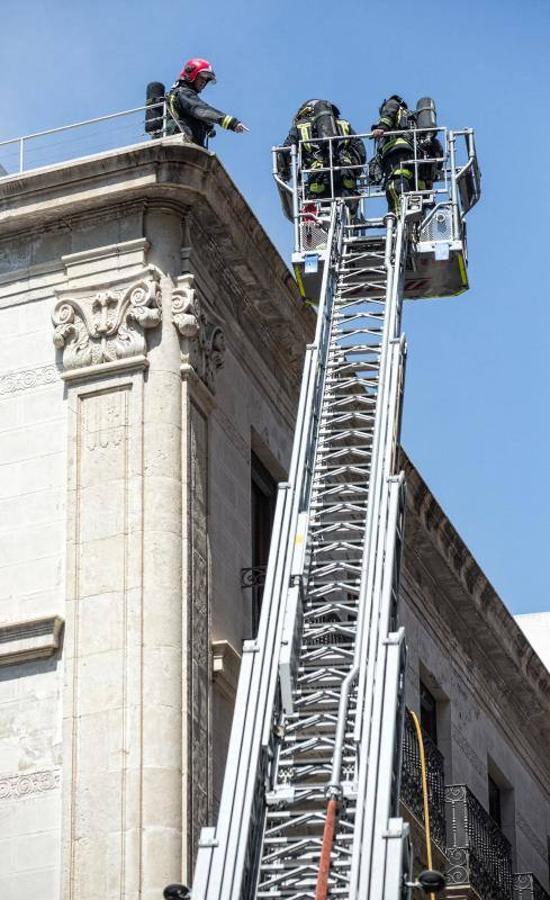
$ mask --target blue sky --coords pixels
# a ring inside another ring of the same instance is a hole
[[[197,54],[212,59],[219,83],[205,92],[205,99],[246,121],[252,132],[245,137],[221,132],[213,146],[286,259],[291,238],[270,179],[270,146],[284,138],[296,105],[312,94],[331,97],[359,131],[368,129],[381,99],[396,91],[413,102],[425,93],[436,98],[440,122],[452,127],[473,126],[476,130],[485,193],[469,222],[471,292],[456,300],[409,304],[404,317],[409,349],[403,444],[500,595],[513,612],[550,610],[546,564],[550,534],[549,429],[550,237],[547,223],[550,210],[550,92],[549,87],[550,3],[546,0],[476,0],[377,3],[355,0],[309,3],[220,0],[139,4],[125,0],[2,2],[0,122],[6,138],[140,105],[148,80],[172,81],[186,58]]]

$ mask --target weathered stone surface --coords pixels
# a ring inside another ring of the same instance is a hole
[[[61,654],[4,667],[0,681],[0,896],[12,900],[28,895],[47,900],[158,900],[167,881],[190,880],[199,827],[213,821],[221,790],[236,668],[226,653],[252,634],[250,604],[240,587],[240,570],[251,565],[251,449],[277,480],[283,478],[289,462],[303,349],[312,332],[311,314],[301,306],[290,273],[218,160],[202,149],[171,139],[64,165],[0,183],[0,626],[52,617],[67,620]],[[546,885],[544,850],[550,832],[548,675],[412,465],[405,459],[410,497],[401,613],[408,630],[407,702],[418,710],[420,677],[439,700],[438,723],[448,782],[467,782],[486,805],[487,771],[500,772],[514,790],[506,798],[505,829],[514,835],[517,868],[533,872]]]
[[[58,652],[59,647],[63,621],[58,615],[44,618],[0,626],[0,666],[10,665],[36,659],[48,658]]]
[[[80,369],[84,367],[116,362],[131,357],[142,356],[146,350],[145,330],[157,326],[161,319],[159,277],[154,271],[132,285],[115,290],[111,288],[97,292],[91,297],[75,299],[71,296],[65,296],[56,304],[52,316],[54,327],[53,343],[57,349],[62,350],[63,364],[66,370]]]
[[[287,269],[217,160],[201,149],[170,141],[0,182],[0,492],[0,625],[54,616],[67,620],[61,656],[29,662],[5,666],[0,684],[0,815],[17,806],[3,832],[0,894],[12,900],[28,889],[42,900],[159,898],[166,882],[189,878],[200,827],[211,819],[224,759],[211,755],[219,731],[226,734],[231,712],[218,724],[212,701],[212,638],[232,620],[247,634],[249,613],[243,611],[237,566],[249,562],[249,466],[252,429],[272,422],[272,453],[284,468],[289,454],[300,359],[310,324],[309,314],[295,305],[296,295]],[[217,475],[232,466],[214,416],[220,393],[228,404],[219,421],[239,455],[238,532],[229,533],[218,518],[226,500]],[[234,569],[231,579],[215,588],[213,558]],[[35,849],[36,869],[30,872],[18,849],[26,838]],[[283,344],[276,329],[289,331]]]
[[[448,784],[467,784],[482,804],[488,810],[488,774],[501,786],[503,831],[512,844],[515,871],[534,872],[542,883],[548,885],[546,845],[550,829],[550,756],[540,749],[550,745],[550,675],[505,607],[413,465],[402,452],[402,463],[407,479],[408,504],[401,612],[407,635],[407,703],[418,711],[421,679],[438,701],[438,744],[445,757],[445,779]]]

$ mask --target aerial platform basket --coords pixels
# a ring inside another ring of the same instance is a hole
[[[480,197],[480,175],[472,129],[454,132],[434,128],[441,147],[441,155],[427,160],[416,148],[421,146],[422,133],[414,130],[413,155],[406,164],[415,171],[416,188],[423,187],[421,175],[427,164],[432,165],[436,176],[429,189],[414,189],[414,203],[417,208],[417,221],[409,245],[405,271],[404,299],[425,299],[457,296],[469,288],[466,228],[465,217]],[[338,164],[323,168],[330,193],[320,201],[312,198],[308,190],[308,181],[312,170],[302,167],[302,145],[290,148],[274,148],[274,174],[285,214],[294,224],[295,244],[292,261],[299,290],[305,299],[316,302],[319,296],[326,257],[328,223],[331,203],[337,195],[333,190],[338,178]],[[357,194],[346,198],[351,223],[355,223],[355,241],[363,247],[367,262],[370,248],[376,254],[381,237],[376,234],[378,225],[382,231],[385,193],[381,182],[373,183],[367,173],[370,167],[356,165]],[[290,155],[290,180],[286,184],[277,174],[277,160],[282,152]],[[368,144],[371,134],[358,135]],[[318,179],[320,170],[316,169],[314,174]],[[337,154],[330,152],[331,161]]]

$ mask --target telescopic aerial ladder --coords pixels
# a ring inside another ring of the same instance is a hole
[[[289,479],[279,487],[258,637],[245,641],[218,823],[202,831],[192,892],[193,900],[250,900],[269,897],[290,900],[399,900],[410,896],[412,875],[409,828],[399,816],[400,753],[404,700],[405,639],[397,614],[404,513],[404,479],[397,466],[406,349],[401,327],[402,299],[453,295],[467,288],[465,217],[480,195],[480,179],[472,130],[454,132],[435,127],[442,154],[432,161],[437,175],[432,187],[404,194],[398,211],[386,214],[382,188],[359,169],[355,200],[334,196],[339,163],[336,139],[327,139],[326,176],[332,186],[327,202],[311,203],[301,146],[274,150],[291,154],[291,182],[278,184],[294,223],[295,245],[293,260],[301,292],[318,303],[316,339],[307,347]],[[421,132],[413,131],[410,163],[417,175],[426,161]]]

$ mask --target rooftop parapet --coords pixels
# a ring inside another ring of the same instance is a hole
[[[153,108],[149,105],[137,107],[54,128],[0,141],[0,178],[20,174],[24,172],[116,149],[135,145],[151,139],[146,118],[150,117]],[[165,104],[161,104],[159,110],[159,117],[164,122],[169,114]],[[162,138],[162,130],[155,134]]]

